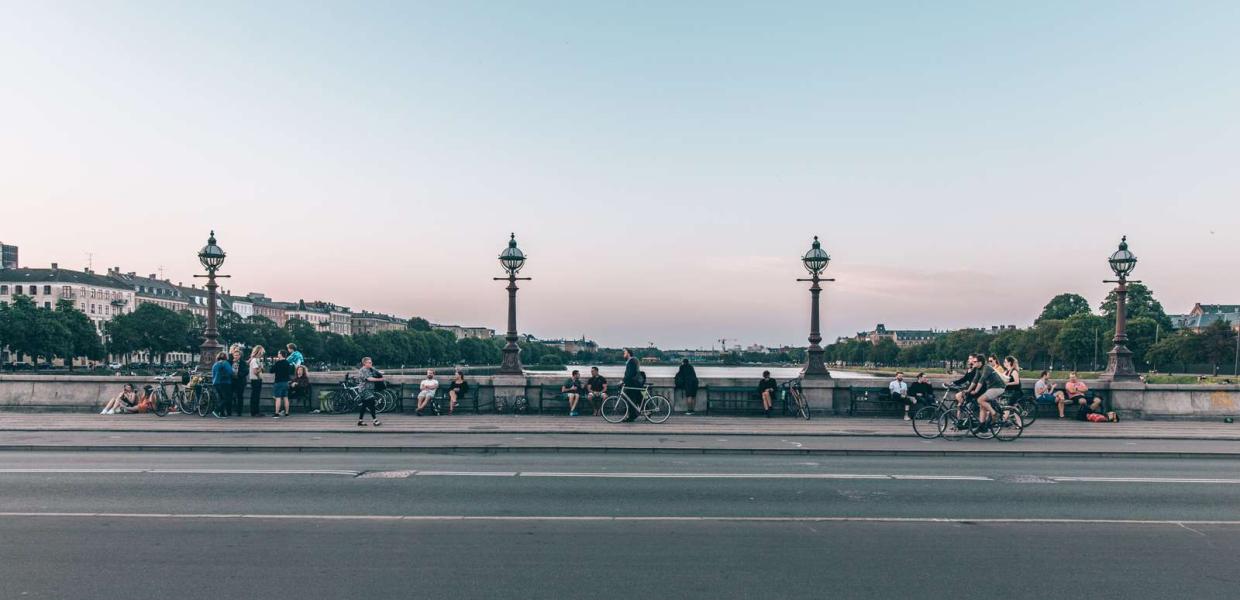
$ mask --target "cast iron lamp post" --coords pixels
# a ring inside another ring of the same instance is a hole
[[[820,321],[820,298],[821,289],[820,282],[835,280],[820,278],[820,274],[825,270],[829,263],[831,257],[822,248],[817,236],[815,236],[810,250],[805,253],[801,259],[805,268],[811,274],[811,278],[797,280],[803,282],[807,281],[812,282],[810,289],[812,299],[811,308],[811,322],[809,339],[810,345],[807,350],[807,361],[802,375],[806,378],[830,378],[830,374],[825,365],[824,358],[824,350],[821,346]]]
[[[497,281],[508,280],[508,315],[507,332],[505,338],[507,342],[502,351],[504,356],[498,374],[513,375],[523,375],[523,370],[519,355],[521,350],[517,344],[518,336],[516,325],[516,295],[518,288],[516,284],[517,280],[531,280],[527,277],[516,277],[518,273],[524,265],[526,257],[517,245],[514,232],[511,237],[507,247],[501,253],[498,258],[502,266],[509,274],[504,278],[493,278]]]
[[[1108,366],[1102,378],[1114,380],[1130,380],[1138,378],[1132,358],[1132,353],[1126,346],[1128,339],[1126,332],[1126,300],[1128,277],[1136,266],[1137,258],[1129,251],[1125,235],[1121,241],[1117,250],[1108,259],[1111,268],[1117,278],[1116,280],[1105,280],[1104,283],[1117,283],[1116,294],[1116,326],[1113,340],[1114,346],[1108,355]]]
[[[206,324],[203,334],[204,340],[200,348],[200,366],[205,370],[210,369],[222,347],[218,341],[217,314],[217,289],[216,278],[225,278],[229,275],[217,275],[218,270],[224,262],[226,255],[222,248],[217,244],[212,229],[207,243],[198,254],[199,261],[207,271],[207,275],[197,275],[193,277],[204,277],[208,279],[206,286],[208,293],[207,315]]]

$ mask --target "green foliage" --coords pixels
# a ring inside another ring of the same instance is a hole
[[[75,357],[82,357],[93,360],[102,360],[104,356],[104,348],[94,324],[85,314],[75,308],[72,302],[66,299],[62,299],[57,302],[54,317],[64,327],[63,352],[58,354],[72,369],[72,362]]]
[[[1063,293],[1054,297],[1045,305],[1041,314],[1035,321],[1035,325],[1047,320],[1065,320],[1075,315],[1090,312],[1089,302],[1083,297],[1074,293]]]
[[[155,304],[147,303],[140,305],[131,313],[116,316],[104,326],[110,340],[110,352],[117,354],[124,354],[142,351],[148,352],[152,359],[162,363],[167,353],[187,350],[187,346],[193,335],[193,320],[187,312],[178,313]],[[198,351],[196,346],[191,351]]]
[[[412,331],[416,331],[427,332],[432,331],[429,321],[420,317],[411,317],[407,323],[407,328]]]
[[[1053,343],[1054,353],[1075,370],[1085,366],[1093,366],[1098,358],[1104,358],[1110,346],[1104,344],[1103,335],[1108,325],[1105,319],[1089,313],[1078,313],[1064,321]]]
[[[1132,282],[1127,284],[1126,313],[1128,319],[1145,318],[1151,319],[1167,331],[1172,330],[1172,322],[1165,312],[1160,302],[1155,299],[1151,290],[1140,282]],[[1113,289],[1101,304],[1100,309],[1103,315],[1114,321],[1117,301],[1117,295]]]

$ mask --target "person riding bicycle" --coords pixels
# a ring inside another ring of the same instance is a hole
[[[978,369],[980,362],[978,355],[971,354],[967,357],[966,364],[968,368],[962,377],[952,382],[951,386],[963,389],[955,394],[955,398],[958,404],[963,405],[967,399],[971,399],[969,392],[978,374]]]
[[[990,402],[997,399],[1005,392],[1005,382],[1003,377],[993,368],[989,365],[980,365],[969,393],[977,400],[979,408],[978,417],[978,424],[979,428],[989,420],[996,412]]]
[[[1004,358],[1003,363],[1006,370],[1005,395],[1009,401],[1015,401],[1020,399],[1022,394],[1021,389],[1020,367],[1016,358],[1010,355]]]
[[[627,347],[622,353],[626,362],[622,383],[621,393],[635,405],[640,406],[642,400],[641,393],[644,389],[644,378],[637,359]],[[625,421],[636,421],[638,411],[631,411]]]
[[[375,402],[373,389],[375,384],[384,381],[382,373],[374,368],[372,359],[368,357],[363,357],[357,376],[360,383],[359,408],[358,426],[364,426],[364,416],[367,410],[370,412],[373,426],[380,426],[381,424],[376,415]]]

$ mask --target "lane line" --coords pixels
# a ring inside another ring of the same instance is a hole
[[[183,469],[153,468],[113,469],[109,468],[95,469],[73,468],[29,468],[27,469],[0,469],[0,474],[184,474],[207,475],[335,475],[356,477],[361,471],[343,470],[299,469]]]
[[[0,518],[171,519],[221,520],[226,519],[287,521],[292,520],[342,521],[465,522],[471,521],[490,522],[691,522],[830,523],[963,524],[1070,524],[1198,526],[1240,526],[1240,520],[1150,520],[1128,519],[1016,518],[981,518],[975,519],[944,517],[842,517],[820,516],[797,517],[661,516],[607,516],[603,515],[567,516],[438,515],[376,515],[250,514],[200,514],[77,512],[0,512]]]
[[[889,480],[893,476],[880,474],[783,473],[660,473],[638,472],[544,472],[522,471],[517,474],[521,477],[556,478],[626,478],[649,479],[823,479],[846,480]]]
[[[1208,484],[1240,484],[1240,479],[1196,478],[1169,478],[1147,477],[1083,477],[1067,476],[1061,477],[1053,476],[1048,478],[1060,482],[1114,483],[1185,483]]]

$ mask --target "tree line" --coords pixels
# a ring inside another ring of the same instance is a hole
[[[891,339],[884,339],[875,344],[865,340],[842,340],[826,347],[826,359],[837,364],[891,366],[926,366],[957,363],[970,353],[1017,357],[1026,368],[1052,368],[1086,370],[1105,367],[1113,343],[1116,303],[1115,295],[1112,291],[1094,314],[1086,298],[1074,293],[1059,294],[1048,302],[1032,326],[1019,329],[1006,329],[993,333],[975,329],[954,330],[925,344],[901,348]],[[1217,321],[1198,333],[1190,330],[1173,330],[1172,322],[1149,288],[1139,283],[1130,283],[1126,305],[1128,346],[1139,370],[1178,371],[1229,371],[1235,364],[1236,334],[1228,324]]]

